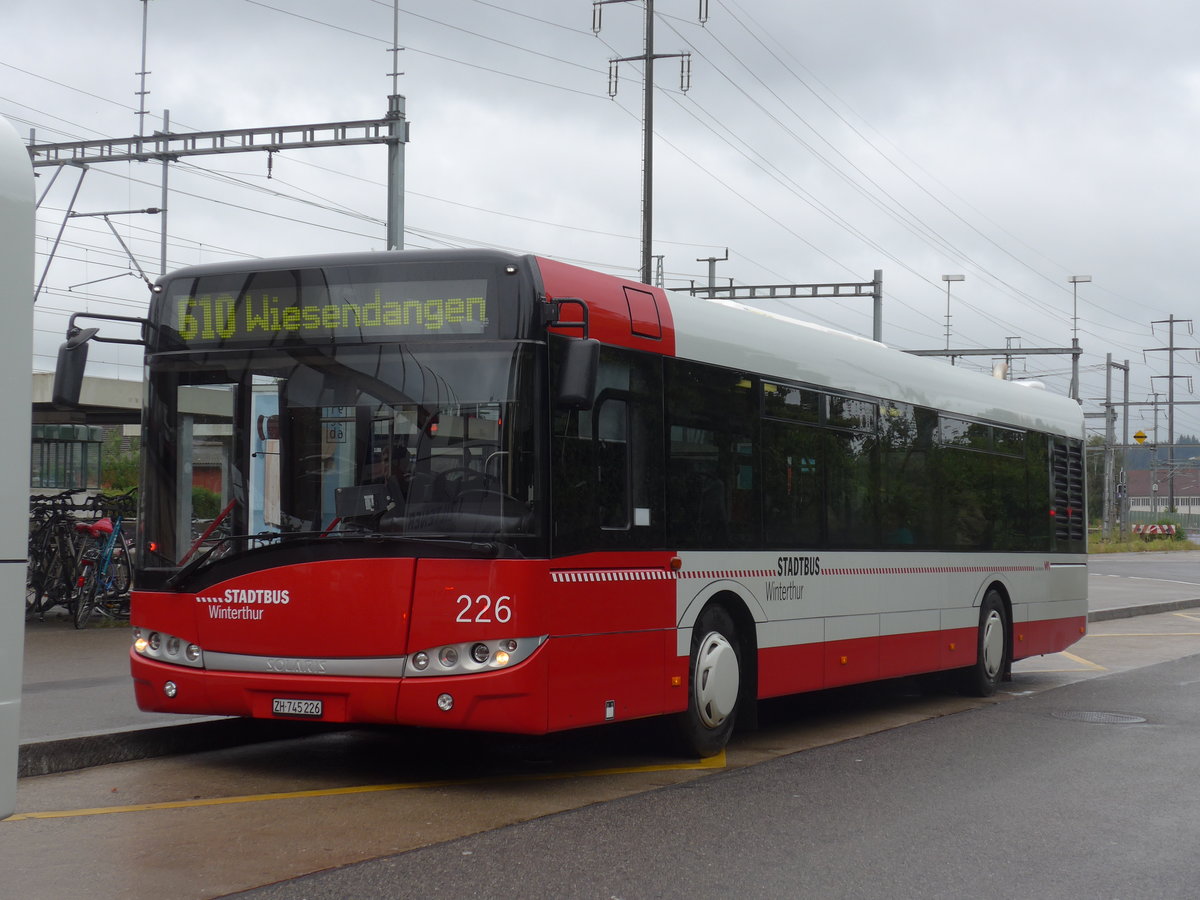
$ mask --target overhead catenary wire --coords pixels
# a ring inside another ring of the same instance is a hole
[[[1000,323],[1005,332],[1012,333],[1024,333],[1027,338],[1032,340],[1037,332],[1047,330],[1043,327],[1033,328],[1027,328],[1019,311],[1014,315],[997,305],[989,305],[986,301],[981,302],[969,292],[960,301],[957,296],[955,306],[956,310],[960,308],[966,313],[971,313],[967,318],[973,322],[975,313],[981,311],[993,316],[990,320],[985,317],[981,317],[981,321],[993,324]],[[548,18],[538,21],[536,17],[530,17],[515,10],[507,9],[494,3],[487,3],[480,0],[463,0],[480,7],[489,7],[498,16],[503,15],[515,17],[534,33],[541,34],[544,30],[553,28],[556,34],[561,35],[564,41],[568,41],[574,38],[573,31],[581,38],[586,36],[581,29],[572,29],[552,21]],[[730,180],[730,184],[750,202],[745,207],[752,210],[756,206],[774,212],[773,202],[764,204],[764,197],[769,196],[770,191],[764,192],[760,189],[746,189],[746,185],[735,180]],[[907,295],[897,290],[889,293],[889,301],[901,305],[907,304],[910,311],[921,315],[916,321],[929,321],[931,317],[925,312],[921,312],[922,308],[927,309],[932,305],[912,299],[910,290]],[[1081,334],[1089,339],[1098,339],[1102,335],[1106,341],[1112,342],[1113,335],[1107,332],[1099,322],[1093,326],[1092,321],[1091,306],[1080,316]],[[673,130],[669,121],[664,119],[661,134],[668,139],[677,147],[683,147],[690,151],[688,155],[700,163],[707,163],[702,154],[695,152],[696,148],[690,144],[678,142],[679,133]],[[797,171],[794,166],[783,164],[787,161],[768,148],[764,158],[764,164],[772,162],[785,174],[791,177],[807,187],[812,187],[811,183],[801,178],[796,177]],[[980,346],[997,342],[980,337],[980,333],[991,329],[972,329],[964,318],[962,332],[956,330],[956,334],[961,334],[964,341],[964,346]],[[930,272],[927,262],[921,259],[906,247],[898,246],[895,248],[897,257],[907,263],[910,268],[920,272]],[[370,227],[342,227],[340,234],[349,241],[373,240],[373,236],[363,237],[364,233],[372,232],[377,225],[377,221],[370,223]],[[584,235],[590,232],[594,233],[598,244],[602,243],[603,239],[611,238],[619,240],[630,240],[632,236],[624,235],[618,235],[618,230],[610,230],[602,227],[587,230],[581,229],[574,233]],[[739,24],[731,16],[728,23],[724,25],[714,19],[714,24],[710,26],[718,29],[718,35],[723,42],[732,46],[729,42],[737,30],[735,26]],[[221,207],[232,212],[237,211],[238,215],[257,215],[256,206],[267,206],[256,199],[248,203],[240,202],[235,202],[233,206]],[[872,216],[863,216],[856,214],[849,214],[848,219],[864,234],[879,233],[872,226]],[[861,268],[857,254],[852,261],[849,255],[833,246],[829,246],[827,252],[836,260],[843,261],[831,264],[849,263],[851,268]],[[698,114],[706,115],[710,105],[709,97],[702,93],[698,94],[693,93],[684,105],[693,106],[693,100],[695,109],[705,111]],[[296,208],[307,210],[300,217],[306,216],[318,221],[323,221],[325,216],[336,216],[340,214],[325,210],[320,210],[318,206],[305,206]],[[432,202],[446,202],[457,205],[453,208],[466,210],[473,209],[488,209],[488,203],[484,202],[479,203],[463,202],[459,199],[451,198],[445,201],[435,198]],[[548,71],[559,67],[561,61],[555,61],[549,58],[542,58],[539,63],[539,58],[527,54],[521,53],[521,57],[532,61],[540,68]],[[463,59],[453,59],[456,55],[462,57],[462,53],[458,52],[452,42],[447,41],[448,52],[438,54],[446,59],[446,65],[464,65]],[[508,221],[536,220],[540,218],[547,222],[551,217],[541,217],[533,207],[520,210],[524,215]],[[836,201],[832,201],[827,193],[819,189],[814,196],[831,208],[842,212],[846,212],[845,208],[839,206]],[[767,98],[754,86],[756,82],[746,80],[747,76],[740,75],[740,70],[736,77],[746,88],[759,95],[765,104]],[[453,227],[449,229],[435,225],[432,230],[444,234],[450,231],[470,233],[477,230],[475,227]],[[1136,354],[1138,348],[1126,338],[1121,341],[1118,333],[1119,346],[1123,350],[1127,347],[1131,356]],[[586,76],[587,67],[563,69],[565,79],[574,78],[574,72]],[[710,165],[699,165],[696,170],[702,173],[707,169],[714,171],[719,175],[727,174],[723,169],[715,168]],[[490,69],[501,70],[509,66],[505,58],[500,58],[497,65],[489,65]],[[764,37],[769,43],[777,44],[770,33],[759,29],[758,33]],[[759,257],[763,255],[753,247],[749,246],[743,248],[749,252],[749,256]],[[443,13],[439,10],[438,16],[443,20],[456,18],[449,13]],[[544,85],[558,87],[550,83],[555,79],[543,77],[540,81]],[[801,273],[790,273],[793,280],[804,280],[805,275]],[[512,55],[521,51],[509,47],[503,49],[505,54]],[[281,208],[273,200],[267,210],[274,212]],[[956,240],[961,230],[955,228],[955,233],[945,235],[952,240]],[[859,318],[859,311],[852,307],[846,314]],[[732,72],[733,68],[721,58],[718,63]],[[500,216],[505,215],[497,210],[493,209],[486,214]],[[56,125],[70,129],[72,126],[61,120]],[[287,223],[289,219],[285,218],[269,220],[279,223]],[[814,237],[811,232],[800,229],[801,233],[810,238]],[[979,218],[975,212],[970,212],[965,215],[969,218]],[[288,204],[292,202],[276,196],[279,203]],[[706,246],[722,246],[726,242],[718,241]],[[318,205],[322,200],[310,196],[305,199],[316,201]],[[719,191],[720,187],[714,182],[707,182],[706,185],[710,184]],[[713,106],[713,112],[719,115],[722,109]],[[365,212],[369,217],[370,210],[360,206],[360,211]],[[468,241],[468,237],[464,235],[454,240]],[[758,68],[757,60],[751,59],[752,67]],[[543,252],[547,249],[553,251],[554,247],[539,247]],[[486,229],[480,228],[478,230],[487,238]],[[437,192],[424,191],[424,194],[428,197]],[[356,173],[342,173],[347,177],[354,177]],[[237,194],[225,194],[236,201]],[[911,170],[911,164],[901,162],[907,169]],[[290,192],[294,194],[301,191],[289,187]],[[467,32],[481,30],[477,28],[466,28]],[[253,181],[257,179],[243,176],[243,180]],[[817,238],[813,243],[823,243],[822,238]],[[327,198],[334,192],[323,191]],[[902,195],[901,199],[907,201],[911,197]],[[716,47],[716,44],[703,44],[707,47]],[[901,265],[888,260],[888,265]],[[565,223],[568,227],[563,229],[565,233],[572,223]],[[782,221],[792,221],[789,217],[785,216]],[[700,37],[696,36],[694,42],[700,43]],[[915,321],[906,316],[904,320],[910,322]],[[470,36],[470,40],[478,40],[477,36]],[[817,128],[821,128],[821,124],[813,122]],[[597,96],[598,92],[594,92],[588,96]],[[860,128],[866,136],[868,130]],[[710,235],[697,235],[702,239]],[[746,21],[753,28],[753,21]],[[537,44],[536,37],[530,43]],[[765,59],[767,53],[759,54]],[[235,190],[249,190],[245,188],[236,188]],[[336,224],[337,218],[329,220]],[[1136,324],[1144,327],[1144,323],[1138,322]],[[496,44],[497,49],[501,49],[501,44]],[[265,194],[258,194],[257,197],[265,197]],[[38,116],[34,115],[31,120],[36,120]],[[55,79],[62,85],[62,79]],[[452,21],[447,24],[453,25],[457,23]],[[1126,318],[1131,323],[1136,320]],[[422,240],[435,240],[430,237]],[[439,46],[431,49],[443,49]],[[133,107],[124,107],[131,111]],[[178,255],[172,250],[172,256]],[[444,27],[444,22],[437,27]],[[514,71],[506,74],[516,74]],[[335,237],[340,232],[334,232]],[[931,278],[937,278],[934,273]],[[1057,344],[1062,341],[1052,341]],[[726,3],[727,8],[732,4]],[[593,67],[593,71],[600,71]],[[308,164],[307,160],[301,164]],[[702,176],[708,178],[707,173]],[[573,81],[569,84],[578,84]],[[931,223],[936,226],[940,223]],[[560,57],[566,55],[559,53]],[[410,192],[410,197],[415,195]],[[579,256],[584,254],[574,253]],[[925,176],[917,176],[923,179]],[[591,223],[580,223],[586,225]]]

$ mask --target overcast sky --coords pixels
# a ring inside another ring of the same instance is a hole
[[[707,24],[698,24],[699,0],[655,0],[657,53],[690,52],[691,89],[681,94],[677,58],[656,63],[654,253],[663,255],[667,287],[707,282],[707,256],[730,256],[716,266],[721,284],[864,282],[884,270],[884,342],[908,350],[946,347],[946,273],[966,276],[950,286],[952,348],[1070,346],[1074,275],[1093,276],[1077,290],[1085,411],[1104,395],[1105,354],[1131,365],[1131,401],[1169,393],[1168,358],[1168,327],[1154,320],[1200,318],[1195,289],[1200,118],[1200,5],[1188,0],[837,0],[707,0]],[[640,259],[642,66],[621,62],[618,94],[608,97],[609,59],[642,53],[644,7],[639,3],[608,3],[597,37],[591,0],[400,0],[400,85],[413,131],[406,149],[405,246],[492,246],[550,256],[636,278]],[[165,109],[176,132],[375,119],[387,111],[393,23],[392,0],[149,0],[145,132],[161,129]],[[275,153],[269,179],[266,153],[188,158],[171,167],[168,268],[237,257],[385,248],[386,148],[375,147]],[[144,0],[5,0],[0,20],[0,114],[41,143],[136,135]],[[35,367],[49,369],[69,311],[143,312],[147,291],[102,218],[71,219],[38,301]],[[160,164],[114,163],[91,167],[74,202],[77,213],[160,206]],[[783,303],[794,315],[870,336],[870,299]],[[39,211],[38,279],[80,177],[68,168],[49,189]],[[111,219],[147,274],[159,275],[159,221],[144,214]],[[1067,393],[1069,357],[1030,356],[1014,361],[1014,372]],[[1175,432],[1200,433],[1200,407],[1181,407]],[[1131,412],[1129,429],[1154,433],[1150,408]],[[1176,376],[1196,374],[1196,352],[1176,353]],[[1175,326],[1177,346],[1200,346],[1185,322]],[[1179,376],[1175,399],[1200,399]],[[960,365],[991,368],[991,358],[967,358]],[[39,197],[55,170],[40,168]]]

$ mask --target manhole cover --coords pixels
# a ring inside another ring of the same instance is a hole
[[[1147,721],[1144,717],[1128,714],[1094,711],[1064,711],[1052,713],[1053,717],[1066,720],[1100,724],[1139,724]]]

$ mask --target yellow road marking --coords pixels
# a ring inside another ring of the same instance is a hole
[[[1108,671],[1105,667],[1066,651],[1061,651],[1053,655],[1064,657],[1083,666],[1095,671]],[[1041,674],[1071,672],[1078,672],[1078,669],[1048,668],[1043,668],[1023,667],[1018,671],[1029,674],[1036,673]]]
[[[1179,617],[1189,619],[1195,621],[1200,621],[1200,616],[1197,616],[1186,613],[1176,612],[1175,615]]]
[[[6,823],[35,819],[54,819],[171,809],[184,809],[269,801],[310,798],[356,794],[488,784],[496,784],[564,780],[574,778],[650,773],[668,771],[714,770],[726,768],[726,755],[723,750],[718,756],[686,763],[623,767],[585,771],[509,776],[500,778],[460,779],[358,786],[177,801],[82,809],[19,813],[2,820]]]
[[[1108,671],[1105,667],[1091,661],[1085,659],[1069,652],[1064,651],[1060,654],[1082,665],[1084,665],[1094,670],[1101,671]]]
[[[1200,632],[1164,632],[1142,633],[1089,633],[1087,637],[1162,637],[1193,636],[1200,637]]]

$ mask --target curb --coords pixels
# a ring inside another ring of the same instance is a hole
[[[235,746],[295,738],[344,729],[339,725],[235,718],[84,735],[51,740],[21,742],[18,753],[18,778],[58,773],[108,764],[172,755],[224,749]]]
[[[1169,612],[1196,607],[1200,606],[1200,598],[1187,600],[1169,601],[1132,607],[1117,608],[1093,611],[1088,614],[1088,622],[1096,622]]]

